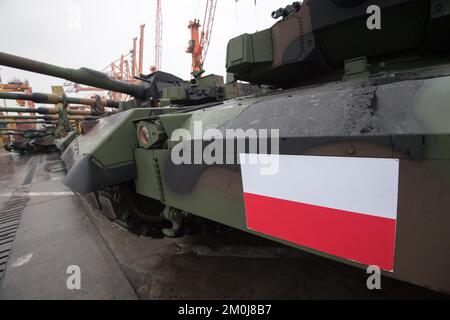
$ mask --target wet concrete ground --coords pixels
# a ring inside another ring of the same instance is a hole
[[[28,187],[28,202],[24,210],[8,261],[8,266],[0,285],[0,299],[135,299],[136,295],[128,280],[118,266],[113,256],[88,219],[86,213],[80,206],[78,198],[62,185],[64,174],[59,161],[54,162],[54,156],[43,155],[24,157],[0,153],[0,171],[1,181],[0,198],[2,203],[24,183],[36,160],[36,165],[31,183]],[[73,264],[81,269],[81,290],[69,290],[66,283],[69,276],[66,269]],[[51,163],[55,169],[52,173],[44,169]]]
[[[105,219],[95,208],[89,198],[81,199],[72,194],[62,183],[65,172],[55,155],[41,155],[30,157],[21,157],[0,152],[0,207],[24,180],[34,159],[38,160],[30,187],[29,199],[13,245],[6,272],[0,285],[0,299],[265,299],[420,299],[449,298],[449,296],[388,278],[382,278],[382,290],[371,291],[366,288],[366,271],[293,249],[237,231],[229,231],[218,234],[186,237],[178,239],[153,239],[134,236],[119,226]],[[78,265],[81,270],[81,290],[68,290],[66,286],[67,275],[66,270],[69,265]]]

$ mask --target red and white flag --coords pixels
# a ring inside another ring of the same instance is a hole
[[[266,161],[251,164],[250,158],[258,155],[241,154],[240,156],[247,224],[248,229],[296,244],[367,265],[376,265],[385,270],[394,271],[394,262],[397,210],[399,170],[399,159],[307,156],[275,155],[264,155]],[[279,171],[271,175],[263,174],[269,160],[277,162]]]

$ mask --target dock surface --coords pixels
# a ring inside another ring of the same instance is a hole
[[[21,214],[19,225],[11,245],[7,269],[3,274],[0,290],[0,299],[136,299],[137,297],[132,286],[117,264],[114,257],[98,234],[76,196],[61,183],[65,173],[60,160],[54,155],[19,156],[14,154],[0,153],[0,173],[1,177],[0,192],[0,208],[13,197],[19,198],[26,203]],[[81,271],[81,288],[69,290],[67,286],[67,280],[71,274],[66,272],[70,266],[78,266]]]

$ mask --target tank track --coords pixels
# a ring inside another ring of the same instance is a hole
[[[136,193],[133,185],[130,183],[103,189],[97,192],[96,197],[98,205],[102,214],[111,221],[123,227],[132,233],[141,236],[156,238],[171,237],[181,237],[185,235],[210,234],[228,230],[229,228],[215,222],[181,211],[175,209],[171,210],[167,210],[164,204],[156,200],[141,196]],[[175,220],[172,213],[177,211]],[[167,214],[168,211],[172,212]]]

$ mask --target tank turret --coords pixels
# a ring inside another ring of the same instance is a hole
[[[122,111],[134,108],[157,107],[162,107],[170,105],[185,106],[193,106],[205,103],[221,101],[245,95],[256,94],[261,92],[257,87],[246,84],[238,84],[224,85],[222,76],[211,75],[198,79],[194,84],[171,74],[160,71],[135,77],[139,84],[129,83],[112,79],[102,72],[86,68],[74,69],[66,68],[0,52],[0,65],[65,79],[72,82],[130,95],[135,99],[120,103],[120,107]],[[43,103],[50,100],[57,101],[56,97],[50,96],[34,95],[29,98],[36,102]],[[91,101],[82,104],[91,104]]]
[[[160,71],[147,75],[141,75],[135,78],[140,82],[138,84],[134,84],[112,79],[102,72],[86,68],[74,69],[66,68],[6,53],[0,52],[0,65],[60,78],[73,82],[129,95],[136,99],[128,103],[122,103],[120,107],[124,110],[136,107],[161,107],[160,100],[163,100],[163,105],[170,104],[196,105],[202,103],[220,100],[224,100],[223,93],[223,88],[214,84],[207,87],[202,87],[184,80],[171,74]],[[38,100],[45,101],[47,97],[39,96],[35,96]]]
[[[233,75],[234,79],[253,83],[273,85],[283,88],[290,88],[305,83],[341,80],[343,75],[364,74],[377,73],[397,62],[398,55],[408,54],[410,60],[419,59],[426,55],[438,54],[450,51],[450,45],[447,32],[450,28],[450,7],[439,2],[426,0],[394,0],[390,1],[378,0],[371,1],[321,0],[307,0],[302,3],[296,2],[273,12],[272,17],[279,20],[271,28],[252,34],[244,34],[229,41],[227,49],[227,72]]]

